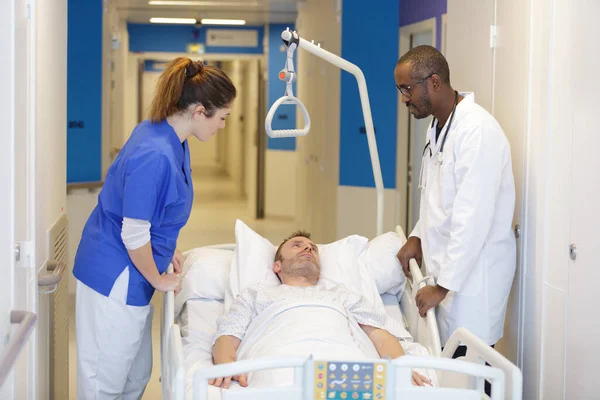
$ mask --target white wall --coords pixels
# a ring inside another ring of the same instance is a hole
[[[259,61],[249,61],[245,69],[244,80],[243,93],[238,93],[238,99],[243,99],[244,107],[244,148],[246,153],[245,157],[244,186],[244,194],[247,200],[247,215],[256,216],[257,198],[257,166],[258,146],[257,148],[259,130],[258,129],[259,118],[258,113],[259,89],[258,85],[259,73]]]
[[[47,258],[47,231],[65,210],[66,204],[66,100],[67,48],[67,0],[54,0],[36,3],[36,23],[35,68],[36,72],[35,97],[35,177],[36,184],[35,201],[35,252],[34,263],[39,269]],[[35,381],[38,389],[37,399],[48,399],[48,366],[49,310],[49,296],[39,294],[38,301],[37,349],[38,375]],[[63,279],[70,279],[66,272]]]
[[[243,192],[242,169],[244,166],[244,140],[240,118],[243,113],[243,97],[242,100],[236,99],[230,115],[226,120],[227,129],[226,133],[227,137],[227,157],[224,164],[227,172],[231,177],[240,194]],[[234,85],[238,89],[242,87],[243,77],[243,68],[240,60],[225,63],[224,70],[232,81]]]
[[[362,187],[338,186],[338,194],[337,233],[339,238],[354,234],[359,234],[368,238],[372,238],[377,236],[377,199],[375,189]],[[384,207],[383,232],[395,231],[397,218],[396,199],[397,193],[395,189],[384,189]]]
[[[144,71],[142,77],[142,94],[141,111],[143,120],[148,118],[153,98],[155,93],[158,80],[160,76],[161,72],[157,71]]]
[[[111,108],[110,129],[110,144],[109,153],[112,155],[111,162],[116,155],[116,151],[122,147],[130,133],[126,126],[126,111],[129,106],[126,104],[128,71],[129,51],[128,52],[129,42],[126,20],[119,18],[116,24],[111,30],[111,42],[113,37],[116,38],[117,49],[112,49],[112,56],[114,72],[112,75],[114,83],[114,89],[112,89],[109,107]]]
[[[296,184],[297,151],[289,151],[267,150],[265,157],[265,215],[268,217],[281,217],[294,218],[296,214],[298,193],[299,189]]]
[[[297,85],[297,96],[302,100],[308,111],[311,118],[311,131],[308,135],[297,140],[296,162],[297,178],[297,197],[296,218],[298,226],[312,232],[316,240],[323,242],[333,241],[339,238],[338,213],[340,106],[340,93],[341,73],[340,69],[325,61],[306,52],[299,50],[297,54],[296,68],[299,74]],[[337,1],[310,0],[298,4],[298,15],[295,28],[305,38],[322,44],[323,48],[335,54],[341,54],[341,11],[337,7]],[[301,114],[297,112],[297,123],[303,123]]]
[[[138,113],[139,105],[139,81],[139,70],[137,57],[133,53],[127,52],[126,74],[124,108],[124,116],[123,139],[122,144],[124,144],[137,124],[139,123]]]

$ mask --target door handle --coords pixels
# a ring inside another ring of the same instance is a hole
[[[26,311],[21,311],[13,310],[11,313],[11,323],[20,325],[18,329],[12,337],[7,346],[3,357],[0,363],[0,389],[12,369],[18,357],[26,343],[36,323],[37,317],[35,313]]]
[[[60,262],[53,260],[51,260],[46,262],[46,271],[51,273],[43,273],[38,276],[38,287],[45,287],[57,285],[61,281],[66,265],[64,262]]]

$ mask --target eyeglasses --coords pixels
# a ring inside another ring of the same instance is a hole
[[[433,73],[428,76],[411,85],[407,86],[401,86],[403,87],[396,85],[396,86],[398,90],[404,96],[411,99],[411,95],[410,91],[416,86],[424,82],[428,79],[432,77],[436,73]]]

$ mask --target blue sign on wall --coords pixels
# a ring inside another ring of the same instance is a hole
[[[399,1],[390,2],[371,2],[367,8],[362,2],[344,2],[342,17],[342,57],[361,68],[366,79],[383,179],[385,188],[395,188],[396,180],[397,107],[398,96],[394,81],[393,72],[397,61],[399,42]],[[342,71],[341,83],[340,142],[340,186],[374,187],[375,185],[368,146],[364,119],[356,80],[354,76]]]
[[[102,21],[103,7],[101,2],[90,2],[83,0],[68,0],[67,106],[67,183],[88,182],[100,181],[102,177],[102,163],[101,159],[102,141]]]
[[[263,54],[263,47],[264,27],[260,26],[245,26],[225,27],[217,26],[208,28],[206,27],[198,27],[194,25],[168,25],[146,24],[136,24],[128,23],[129,43],[129,50],[132,52],[178,52],[183,53],[187,52],[189,44],[203,44],[205,53],[234,54]],[[249,35],[258,33],[257,46],[253,47],[219,46],[212,46],[207,43],[207,29],[218,31],[219,30],[238,30],[242,32],[247,31]]]

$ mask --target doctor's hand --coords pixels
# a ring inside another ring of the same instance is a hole
[[[438,285],[434,286],[430,286],[428,285],[419,290],[416,295],[416,303],[419,310],[420,316],[424,318],[428,310],[436,306],[444,300],[448,292],[448,290]]]
[[[419,266],[421,266],[422,260],[422,251],[421,242],[420,238],[416,237],[410,237],[407,241],[402,247],[397,254],[397,257],[401,265],[405,275],[412,281],[412,274],[410,273],[409,260],[414,258]]]
[[[182,272],[185,259],[185,258],[181,252],[181,251],[177,250],[176,249],[172,259],[172,263],[174,270],[175,274],[179,274]]]
[[[232,380],[237,381],[243,388],[248,386],[246,374],[241,374],[232,377],[214,378],[209,380],[209,384],[217,387],[221,387],[225,389],[228,389]]]

